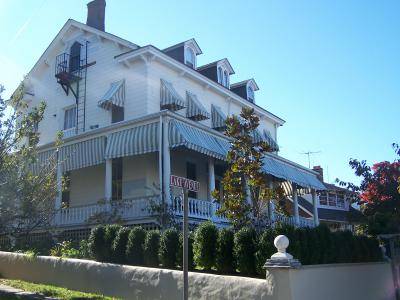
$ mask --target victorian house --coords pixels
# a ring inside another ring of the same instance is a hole
[[[59,183],[63,175],[67,175],[68,186],[55,200],[54,204],[58,214],[54,224],[66,230],[81,230],[89,228],[88,221],[93,215],[108,211],[116,201],[128,204],[119,212],[125,224],[156,225],[156,217],[148,208],[151,199],[157,198],[171,204],[174,214],[181,216],[181,203],[170,194],[169,179],[171,174],[186,177],[200,182],[200,192],[190,193],[189,216],[192,223],[210,220],[221,226],[227,225],[227,220],[215,214],[219,204],[212,200],[211,193],[219,185],[226,165],[225,158],[230,145],[223,133],[226,116],[238,115],[243,107],[252,107],[260,119],[260,126],[254,137],[267,141],[273,151],[265,157],[263,169],[271,185],[283,185],[293,204],[291,217],[276,214],[272,204],[269,209],[270,222],[279,220],[302,226],[313,226],[319,222],[317,206],[318,195],[325,187],[318,178],[318,173],[279,156],[278,131],[285,121],[257,104],[258,84],[251,78],[235,83],[230,78],[235,72],[227,57],[199,67],[196,59],[203,52],[194,38],[163,49],[150,45],[138,45],[105,31],[105,0],[96,0],[88,3],[88,14],[86,24],[69,19],[62,28],[28,74],[24,82],[27,92],[24,99],[31,108],[43,100],[48,104],[44,118],[37,127],[40,135],[39,157],[35,167],[42,167],[50,157],[56,157],[58,164],[57,178]],[[309,202],[315,206],[309,215],[300,216],[299,196],[310,194]],[[63,143],[58,152],[55,148],[54,142],[58,131],[63,131]]]

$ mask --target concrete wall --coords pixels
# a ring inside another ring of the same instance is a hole
[[[367,264],[352,264],[309,266],[297,270],[291,269],[273,269],[267,272],[267,280],[233,276],[225,276],[189,272],[189,299],[250,299],[293,300],[328,300],[332,299],[349,300],[394,300],[394,291],[392,275],[390,265],[385,263],[369,263]],[[87,292],[93,292],[128,299],[180,299],[182,294],[182,272],[172,270],[104,264],[91,261],[72,259],[62,259],[50,257],[42,257],[30,258],[22,254],[0,252],[0,274],[5,278],[9,278],[56,285]]]

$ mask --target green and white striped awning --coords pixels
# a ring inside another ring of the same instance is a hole
[[[210,118],[210,115],[202,104],[201,104],[196,95],[189,92],[187,92],[187,109],[186,114],[187,118],[197,121],[205,120]]]
[[[179,95],[171,83],[161,79],[160,98],[160,105],[161,109],[168,109],[172,111],[176,111],[184,108],[185,107],[185,103],[181,96]]]
[[[220,107],[213,105],[211,107],[211,114],[212,128],[217,130],[221,130],[226,128],[226,123],[225,123],[227,118],[225,114],[222,111]]]
[[[122,107],[124,106],[125,96],[125,80],[121,80],[116,82],[112,83],[109,89],[99,102],[98,105],[103,108],[107,110],[110,110],[112,106],[113,105],[117,106]]]
[[[302,187],[307,188],[312,188],[318,190],[324,190],[327,188],[318,179],[316,175],[301,169],[280,159],[277,155],[271,154],[266,154],[263,160],[263,170],[264,172],[273,176],[296,184]]]
[[[98,137],[92,139],[79,142],[70,145],[62,146],[59,151],[59,163],[61,164],[63,172],[79,169],[103,163],[104,159],[106,139],[105,137]]]
[[[263,141],[267,143],[269,145],[270,149],[271,152],[278,151],[279,151],[279,147],[278,145],[272,137],[269,131],[264,130],[262,134],[257,128],[253,133],[253,143],[257,144]]]
[[[136,127],[120,131],[113,133],[109,136],[105,153],[105,158],[108,159],[142,154],[152,152],[158,151],[159,147],[159,123],[157,122]]]
[[[169,124],[169,142],[171,148],[176,148],[182,146],[187,148],[204,154],[218,159],[225,160],[227,152],[230,147],[230,143],[226,140],[208,133],[201,129],[193,127],[189,125],[179,121],[175,120],[171,120]]]
[[[40,152],[37,154],[36,161],[30,166],[33,174],[36,175],[40,174],[42,171],[46,170],[53,165],[57,164],[57,154],[56,150],[52,149],[53,150],[42,151],[44,152]]]

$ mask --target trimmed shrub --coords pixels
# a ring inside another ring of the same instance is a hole
[[[216,251],[217,239],[218,235],[218,231],[215,225],[212,222],[208,221],[203,223],[198,226],[195,232],[195,237],[193,247],[194,255],[194,259],[196,266],[200,267],[206,270],[210,270],[215,265]]]
[[[316,264],[326,264],[332,262],[333,256],[331,244],[331,233],[328,227],[324,224],[320,224],[319,226],[314,229],[317,241],[318,241],[319,249],[320,254],[314,262]]]
[[[101,261],[99,262],[105,261],[106,254],[105,249],[105,227],[101,225],[92,229],[88,240],[90,255],[97,261]]]
[[[117,233],[112,246],[112,261],[116,263],[120,263],[121,264],[126,263],[126,251],[129,233],[130,233],[130,229],[125,227],[122,227]]]
[[[104,261],[109,262],[113,261],[112,260],[113,255],[113,251],[112,249],[114,240],[118,232],[121,228],[121,226],[116,224],[110,224],[112,225],[107,225],[105,226],[104,243],[104,250],[105,256]]]
[[[144,261],[146,266],[157,267],[159,266],[159,260],[158,253],[160,245],[160,234],[158,230],[151,230],[146,233],[144,244]]]
[[[132,265],[143,265],[144,261],[144,243],[146,235],[146,234],[145,230],[141,227],[134,227],[130,232],[128,238],[127,246],[126,251],[126,258],[128,263]]]
[[[255,258],[256,248],[256,233],[254,229],[255,228],[245,227],[235,233],[234,240],[234,250],[235,258],[237,263],[237,267],[240,273],[244,275],[254,275],[256,272]]]
[[[194,268],[194,257],[193,250],[194,238],[194,234],[193,232],[189,232],[188,239],[188,266],[189,270],[193,270]],[[183,233],[182,231],[179,235],[179,249],[177,258],[177,262],[181,269],[183,268]]]
[[[381,248],[380,248],[378,240],[376,238],[370,237],[369,239],[368,237],[366,242],[369,249],[369,257],[368,261],[381,261],[383,260],[383,256]]]
[[[256,268],[257,274],[262,275],[260,276],[265,276],[265,270],[263,267],[267,259],[270,259],[271,255],[275,253],[276,249],[274,245],[274,240],[276,236],[275,232],[272,228],[268,228],[259,236],[256,255]]]
[[[226,274],[230,274],[234,273],[235,269],[234,248],[234,234],[232,230],[228,229],[223,229],[218,232],[216,255],[216,267],[218,272]]]
[[[159,257],[162,265],[168,268],[173,268],[177,266],[177,254],[179,251],[179,235],[176,229],[171,228],[164,231],[161,236],[160,241]]]

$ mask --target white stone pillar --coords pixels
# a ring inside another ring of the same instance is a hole
[[[106,202],[110,202],[112,198],[112,159],[106,159],[105,164],[105,200]]]
[[[295,219],[295,223],[297,227],[300,223],[300,218],[299,214],[298,201],[297,188],[295,184],[293,183],[292,182],[292,187],[293,209],[293,214]]]
[[[58,223],[60,220],[60,212],[62,205],[62,175],[63,177],[62,171],[62,167],[60,163],[61,162],[57,162],[56,179],[56,185],[57,191],[55,201],[55,207],[54,205],[55,213],[55,223]]]
[[[272,223],[275,219],[275,207],[274,200],[276,199],[270,199],[268,206],[268,212],[270,221],[272,221]],[[272,179],[269,183],[269,187],[271,190],[275,187],[274,186]]]
[[[213,197],[212,198],[212,193],[215,189],[215,173],[214,164],[214,160],[213,158],[209,158],[208,163],[208,200],[211,201],[212,201]]]
[[[164,199],[166,203],[171,203],[170,182],[171,168],[171,164],[170,153],[168,127],[169,129],[169,123],[167,118],[164,118],[163,123],[163,187]]]
[[[312,189],[311,192],[312,197],[313,211],[313,218],[315,226],[318,226],[319,224],[318,208],[318,204],[319,204],[317,200],[316,190],[314,189]]]

